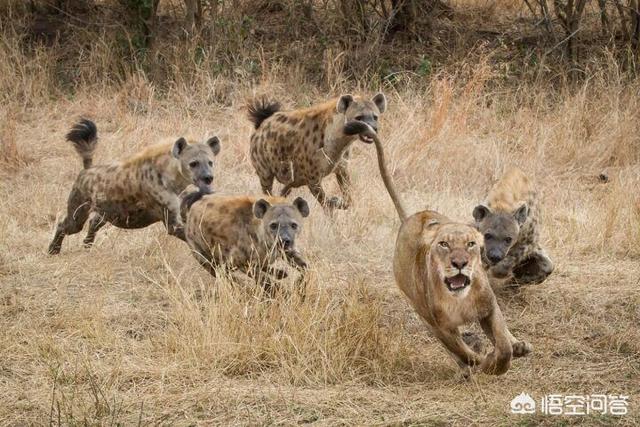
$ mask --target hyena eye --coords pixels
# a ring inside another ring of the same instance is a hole
[[[198,166],[198,162],[197,161],[193,161],[189,163],[189,166],[192,168],[194,168]]]
[[[362,115],[358,115],[360,116],[356,116],[355,119],[355,120],[359,121],[363,121],[364,120],[364,116]]]
[[[505,241],[507,244],[511,244],[512,240],[512,238],[511,237],[507,237],[506,239],[505,237]]]
[[[449,248],[449,244],[445,241],[441,241],[437,244],[441,247],[447,249]]]
[[[488,233],[484,235],[484,239],[486,240],[490,240],[494,237],[490,234]]]
[[[208,165],[211,166],[213,166],[213,162],[212,161],[208,161]]]
[[[296,223],[291,223],[290,226],[293,230],[297,230],[298,226],[298,224]]]
[[[373,115],[373,118],[376,122],[378,119],[378,115]]]
[[[467,243],[467,247],[470,248],[471,248],[475,247],[476,243],[475,241],[471,241]]]
[[[278,224],[276,223],[272,223],[270,224],[270,228],[272,231],[276,231],[278,228]]]

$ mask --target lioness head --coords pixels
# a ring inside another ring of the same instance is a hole
[[[513,212],[494,212],[488,207],[484,205],[479,205],[474,208],[473,214],[477,228],[484,237],[485,247],[485,255],[487,263],[491,265],[495,265],[503,259],[517,240],[521,226],[527,219],[529,212],[528,206],[525,203]]]
[[[220,139],[215,136],[210,138],[204,143],[194,142],[188,143],[185,138],[179,138],[174,144],[172,150],[172,156],[180,161],[182,174],[190,179],[192,183],[200,189],[200,191],[207,194],[212,192],[211,185],[213,181],[213,176],[214,158],[220,151]]]
[[[378,131],[378,121],[379,115],[383,113],[386,109],[386,96],[382,93],[378,93],[370,100],[362,97],[349,95],[342,95],[338,100],[336,108],[337,112],[345,115],[345,122],[358,121],[366,123],[376,132]],[[374,142],[372,138],[362,134],[359,137],[363,142],[370,143]]]
[[[303,198],[299,197],[294,200],[292,204],[285,203],[272,205],[264,199],[260,199],[254,203],[253,212],[256,218],[261,219],[262,234],[264,239],[264,243],[269,247],[275,247],[283,250],[289,252],[295,251],[295,240],[302,227],[302,218],[309,216],[309,208],[307,203]]]
[[[453,293],[461,293],[472,283],[473,275],[481,260],[481,249],[483,242],[482,237],[473,227],[462,224],[451,223],[442,225],[435,237],[430,249],[431,264],[448,290]]]

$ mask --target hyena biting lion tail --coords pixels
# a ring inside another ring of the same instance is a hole
[[[94,122],[83,118],[73,126],[66,136],[66,140],[72,143],[76,151],[82,159],[84,169],[88,169],[92,166],[93,156],[98,141],[97,134],[97,128]]]
[[[277,112],[281,110],[281,104],[276,101],[271,101],[263,97],[250,100],[247,106],[249,119],[254,125],[255,129],[259,128],[262,122]]]

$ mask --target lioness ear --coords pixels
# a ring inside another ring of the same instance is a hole
[[[384,113],[386,109],[386,103],[387,103],[385,95],[381,92],[373,96],[372,100],[376,105],[380,113]]]
[[[513,215],[519,225],[521,225],[525,222],[527,218],[529,213],[529,209],[527,205],[523,203],[523,205],[518,208],[518,209],[514,211]]]
[[[353,101],[353,96],[349,94],[345,94],[347,95],[342,95],[339,99],[337,103],[336,109],[338,113],[343,113],[346,111]]]
[[[172,153],[173,157],[178,158],[186,146],[187,142],[184,137],[182,137],[175,141],[172,149]]]
[[[297,208],[303,218],[308,216],[310,212],[309,207],[306,201],[301,197],[297,197],[293,202],[293,205]]]
[[[259,199],[259,200],[255,202],[253,208],[253,212],[256,218],[263,218],[267,210],[271,207],[270,203],[263,199]]]
[[[491,214],[491,211],[487,206],[483,205],[479,205],[474,208],[473,212],[473,216],[476,221],[477,222],[481,222],[487,215]]]
[[[220,139],[216,136],[214,136],[209,139],[208,139],[206,143],[211,149],[215,157],[218,155],[221,149]]]

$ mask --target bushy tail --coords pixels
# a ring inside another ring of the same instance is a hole
[[[249,101],[247,106],[248,110],[248,115],[249,119],[254,125],[255,129],[258,129],[264,120],[265,120],[277,112],[281,110],[281,104],[275,101],[270,101],[263,97],[261,98],[257,98]]]
[[[393,202],[400,219],[403,223],[407,218],[406,211],[395,187],[395,185],[387,169],[386,164],[385,156],[382,144],[378,138],[376,133],[370,126],[363,122],[359,121],[351,121],[346,124],[343,129],[343,132],[348,135],[353,135],[360,134],[365,135],[373,139],[376,147],[379,169],[381,175],[386,188]]]
[[[84,170],[92,167],[93,155],[98,141],[97,134],[97,127],[93,121],[86,119],[82,119],[73,126],[66,136],[66,140],[71,142],[83,161]]]

